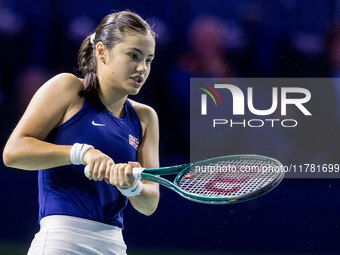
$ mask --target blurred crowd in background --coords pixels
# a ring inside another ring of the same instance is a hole
[[[161,136],[160,145],[160,155],[161,165],[171,165],[187,162],[189,158],[189,91],[190,77],[340,77],[340,0],[227,0],[207,0],[203,1],[189,0],[160,1],[154,0],[143,1],[131,0],[92,1],[68,0],[33,0],[29,1],[17,0],[0,0],[0,109],[2,120],[0,141],[2,146],[22,114],[35,91],[50,78],[61,72],[70,72],[81,76],[77,68],[77,54],[82,40],[93,31],[103,17],[113,11],[128,9],[136,12],[149,21],[158,35],[156,49],[156,57],[153,62],[150,76],[139,95],[134,98],[153,107],[159,115]],[[326,135],[324,147],[335,146],[337,129],[340,125],[340,83],[328,87],[328,92],[334,99],[333,112],[322,112],[329,120],[328,125],[334,125],[332,133]],[[280,147],[289,146],[289,140],[284,140],[280,142]],[[7,169],[0,176],[8,176],[13,173]],[[332,147],[335,159],[337,152],[336,147]],[[300,130],[299,136],[303,135],[306,130]],[[331,100],[326,98],[320,97],[320,100]]]

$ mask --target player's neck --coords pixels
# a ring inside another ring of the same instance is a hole
[[[112,113],[116,116],[120,118],[124,116],[124,104],[127,98],[127,96],[124,96],[124,97],[116,95],[116,96],[113,95],[109,96],[106,94],[102,93],[102,91],[99,91],[98,95],[101,101],[106,108]]]

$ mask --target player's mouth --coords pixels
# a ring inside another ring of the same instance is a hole
[[[132,79],[135,86],[137,87],[141,87],[143,84],[144,80],[143,76],[137,75],[138,76],[134,76],[130,78]]]

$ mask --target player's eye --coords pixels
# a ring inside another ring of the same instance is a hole
[[[137,61],[138,59],[138,55],[134,53],[130,53],[128,54],[132,60]]]
[[[153,60],[154,59],[148,59],[147,58],[146,63],[151,64],[152,64]]]

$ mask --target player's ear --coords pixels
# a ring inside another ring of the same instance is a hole
[[[106,58],[105,60],[107,50],[105,46],[102,42],[98,42],[96,46],[96,54],[98,61],[100,61],[104,63],[105,63]]]

